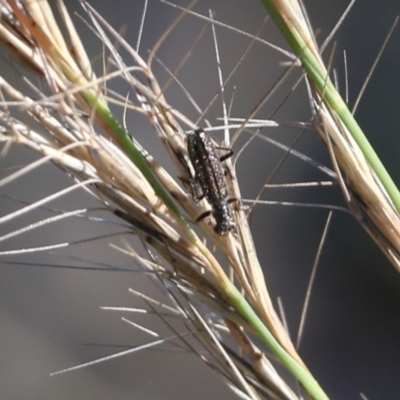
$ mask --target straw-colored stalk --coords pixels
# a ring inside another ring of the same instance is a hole
[[[347,106],[331,81],[310,27],[305,17],[304,12],[297,0],[261,0],[298,57],[306,74],[313,98],[312,105],[315,111],[315,122],[316,130],[329,148],[336,169],[339,176],[344,175],[346,179],[340,179],[340,183],[349,207],[363,226],[383,251],[396,269],[400,271],[400,193]]]

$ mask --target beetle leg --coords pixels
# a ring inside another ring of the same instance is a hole
[[[211,214],[212,216],[212,211],[210,210],[208,211],[207,211],[201,214],[196,220],[196,222],[199,222],[204,219],[210,216]]]
[[[224,147],[216,147],[217,150],[224,151],[227,153],[219,157],[220,162],[222,162],[226,160],[231,157],[234,153],[232,149]]]

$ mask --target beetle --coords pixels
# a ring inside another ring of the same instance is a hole
[[[195,174],[191,181],[191,185],[194,195],[196,201],[206,198],[212,209],[204,213],[197,218],[197,222],[212,213],[216,222],[214,229],[215,233],[219,235],[226,235],[234,229],[236,225],[231,211],[228,187],[226,182],[225,169],[222,162],[231,156],[233,152],[230,148],[225,156],[219,157],[217,150],[211,139],[202,129],[191,131],[187,136],[187,146],[188,152]]]

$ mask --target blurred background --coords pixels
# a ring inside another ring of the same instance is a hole
[[[90,241],[50,252],[1,256],[0,261],[0,336],[1,350],[0,375],[1,399],[158,399],[189,398],[208,399],[235,398],[234,394],[194,356],[155,348],[50,378],[51,372],[93,360],[123,350],[119,346],[136,346],[150,342],[151,338],[120,320],[121,313],[100,310],[99,306],[143,307],[141,301],[127,292],[129,287],[161,299],[158,289],[142,275],[134,272],[99,271],[57,267],[129,267],[131,261],[108,245],[138,244],[129,234],[100,238],[123,230],[111,216],[91,211],[90,215],[107,221],[71,218],[0,244],[2,251],[96,238]],[[319,266],[300,353],[307,365],[332,399],[358,399],[361,391],[370,399],[398,399],[400,395],[400,276],[350,214],[335,211]],[[272,299],[281,298],[292,337],[296,337],[307,284],[328,213],[327,209],[290,207],[278,205],[257,205],[252,216],[252,230]],[[400,185],[399,148],[400,29],[396,28],[361,101],[356,117],[395,181]],[[334,38],[337,44],[333,58],[341,93],[345,91],[343,51],[348,55],[349,104],[353,104],[372,64],[400,8],[397,0],[383,2],[377,7],[376,2],[365,0],[356,3]],[[226,87],[226,97],[229,104],[233,96],[231,116],[245,118],[284,72],[285,55],[259,42],[253,45]],[[71,185],[73,181],[55,166],[48,164],[0,189],[0,212],[2,216]],[[220,88],[210,25],[177,76],[203,110]],[[254,199],[285,153],[257,138],[244,151],[236,165],[244,199]],[[219,1],[199,0],[193,10],[206,16],[211,8],[217,20],[251,34],[257,34],[267,14],[259,1]],[[207,22],[188,14],[165,41],[156,55],[171,71],[177,69]],[[143,1],[102,0],[91,3],[116,30],[124,29],[125,39],[135,47],[143,6]],[[149,0],[140,53],[145,58],[161,36],[180,14],[179,10],[155,0]],[[262,198],[268,200],[344,205],[341,193],[335,188],[267,189]],[[347,6],[348,1],[307,1],[306,6],[320,45],[331,31]],[[216,26],[223,73],[226,78],[251,41],[249,37],[225,28]],[[174,170],[147,120],[132,112],[127,115],[127,128],[154,156],[174,174]],[[294,157],[289,157],[273,179],[272,183],[291,183],[328,179],[321,172]],[[309,121],[311,114],[303,82],[273,117],[280,121]],[[315,134],[306,131],[296,146],[298,150],[331,168],[328,152]],[[75,191],[46,206],[65,211],[98,206],[94,199],[82,191]],[[1,163],[1,177],[9,175],[14,167],[24,165],[38,158],[31,151],[13,146]],[[268,119],[300,76],[295,70],[255,117]],[[177,85],[171,84],[165,93],[168,103],[195,121],[198,114]],[[101,44],[79,18],[74,18],[97,70],[101,72]],[[0,225],[1,235],[53,215],[49,209],[41,209]],[[262,131],[263,135],[290,145],[300,132],[290,128],[269,128]],[[276,45],[288,48],[271,21],[267,21],[259,36]],[[155,317],[126,315],[168,337],[172,333]],[[221,125],[221,103],[218,99],[205,116],[214,125]],[[153,69],[162,86],[170,77],[156,60]],[[77,1],[66,1],[68,8],[86,16]],[[118,82],[110,85],[124,97],[129,89]],[[237,153],[249,137],[243,136],[233,149]],[[325,61],[330,58],[332,45],[325,52]],[[9,72],[7,62],[3,59],[5,73]],[[221,133],[215,133],[215,139],[223,138]],[[174,3],[185,6],[187,2],[178,1]]]

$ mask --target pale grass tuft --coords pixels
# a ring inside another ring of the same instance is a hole
[[[244,209],[240,206],[234,212],[237,225],[237,233],[217,238],[213,231],[213,221],[209,218],[198,223],[203,235],[209,239],[210,247],[197,235],[188,221],[195,221],[201,213],[209,208],[208,204],[197,205],[191,196],[189,187],[185,189],[134,140],[129,138],[108,107],[108,103],[123,104],[127,110],[145,114],[168,151],[182,178],[189,179],[191,167],[187,153],[185,132],[181,124],[193,130],[197,126],[168,104],[151,69],[152,52],[148,63],[90,7],[85,5],[94,29],[109,53],[105,62],[109,71],[98,79],[93,72],[83,46],[63,3],[57,2],[68,36],[64,38],[46,1],[24,1],[20,3],[10,0],[2,3],[2,20],[0,26],[0,39],[23,64],[46,83],[50,94],[29,82],[25,82],[36,94],[35,98],[0,77],[1,103],[0,119],[2,126],[0,139],[6,144],[17,143],[28,147],[59,166],[89,190],[104,207],[130,224],[134,233],[141,239],[150,257],[146,259],[131,248],[128,253],[137,265],[150,274],[167,293],[177,315],[192,326],[193,335],[209,350],[207,354],[196,354],[244,398],[258,399],[263,396],[275,399],[294,399],[298,398],[276,371],[265,355],[252,341],[249,332],[264,333],[277,347],[278,357],[283,357],[306,388],[308,383],[300,374],[309,374],[272,305],[257,256]],[[112,97],[105,89],[107,79],[122,78],[136,93],[137,102]],[[261,320],[253,312],[256,324],[244,311],[248,306],[212,253],[215,246],[221,249],[232,270],[239,287]],[[236,198],[241,197],[233,166],[229,164],[228,182]],[[131,55],[135,66],[127,66],[111,42],[116,42]],[[224,344],[224,335],[234,340],[242,353]],[[195,354],[195,350],[177,331],[176,336]],[[16,106],[24,113],[23,120],[12,115]],[[32,207],[39,207],[50,199],[45,199]],[[268,327],[272,335],[261,325],[261,321]],[[321,389],[312,379],[310,385]],[[35,130],[39,124],[44,130]]]
[[[263,4],[271,3],[271,7],[276,7],[276,12],[283,21],[285,28],[291,35],[307,73],[307,79],[312,94],[311,99],[311,105],[315,115],[315,128],[328,147],[344,194],[349,207],[358,220],[383,251],[398,271],[400,271],[400,235],[399,192],[371,147],[364,137],[362,132],[339,95],[334,89],[330,81],[328,72],[329,68],[326,68],[312,31],[297,0],[289,1],[279,0],[269,1],[265,0]],[[399,18],[397,18],[387,38],[389,38]],[[315,81],[315,77],[322,81],[321,85]],[[349,4],[346,14],[355,1]]]
[[[110,244],[126,256],[158,285],[167,298],[165,304],[133,291],[174,333],[171,337],[159,338],[157,333],[124,318],[124,322],[156,338],[152,343],[58,372],[70,371],[177,339],[182,347],[199,357],[240,397],[246,399],[264,398],[294,400],[304,398],[301,393],[296,394],[275,368],[276,358],[290,371],[313,399],[328,399],[301,359],[284,325],[274,309],[250,231],[247,212],[242,205],[234,207],[235,232],[219,237],[214,233],[212,216],[195,223],[199,215],[211,207],[206,201],[196,204],[189,183],[193,169],[187,152],[186,131],[198,128],[197,124],[170,105],[152,70],[157,50],[168,35],[190,10],[185,10],[155,46],[148,59],[144,59],[88,4],[82,3],[91,27],[104,51],[105,72],[99,78],[94,73],[84,47],[64,3],[56,1],[64,26],[60,29],[47,1],[1,1],[0,41],[26,70],[22,85],[11,83],[0,76],[0,140],[5,144],[3,154],[13,144],[25,145],[43,157],[0,181],[3,186],[50,160],[76,180],[70,188],[47,197],[2,218],[1,223],[39,207],[70,190],[83,188],[91,193],[103,208],[126,222],[143,244],[145,256],[125,242],[123,248]],[[314,119],[313,124],[297,123],[300,128],[315,129],[329,148],[335,169],[330,175],[338,179],[350,209],[396,267],[400,270],[400,218],[394,202],[363,151],[336,109],[328,102],[326,93],[307,77]],[[122,106],[125,112],[136,112],[145,116],[176,167],[176,174],[171,175],[135,140],[135,131],[130,136],[111,110],[109,104]],[[285,25],[302,44],[299,51],[311,54],[328,90],[328,72],[302,9],[297,1],[276,1],[271,2]],[[229,129],[238,128],[237,137],[243,129],[267,125],[256,120],[230,119],[224,103],[225,144],[229,144]],[[227,182],[233,198],[242,199],[234,163],[227,161]],[[108,81],[120,79],[133,90],[135,101],[107,90]],[[301,64],[291,55],[292,64],[255,110],[259,109],[289,72]],[[252,337],[255,333],[268,346],[272,356],[255,344]],[[49,251],[49,246],[15,250],[15,254],[22,252]],[[187,329],[182,334],[172,321],[178,319]],[[133,60],[124,61],[117,49],[123,49]],[[32,74],[42,82],[40,88],[28,79]],[[0,238],[5,240],[23,231],[19,229]],[[217,247],[222,254],[221,261],[214,256]],[[50,219],[24,229],[33,230]],[[126,311],[126,308],[103,308],[114,311]],[[222,98],[224,85],[221,73],[220,82]],[[212,13],[206,19],[214,26]],[[144,310],[130,309],[134,314]],[[59,217],[63,218],[76,214],[70,213]],[[266,123],[276,126],[275,120]]]

